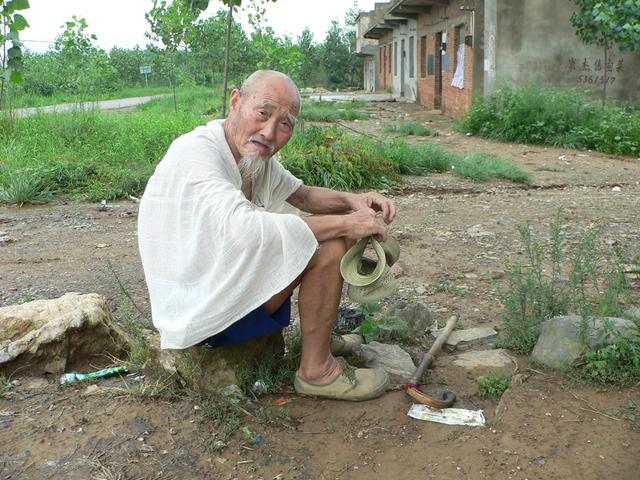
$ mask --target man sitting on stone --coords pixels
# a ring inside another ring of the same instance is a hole
[[[274,156],[291,138],[301,107],[300,93],[288,76],[274,71],[257,71],[231,93],[228,119],[212,121],[175,140],[149,180],[139,211],[139,245],[151,302],[153,320],[161,335],[161,348],[181,349],[203,343],[211,347],[224,346],[281,330],[290,322],[290,296],[298,285],[302,351],[300,365],[295,378],[295,390],[301,394],[349,400],[363,400],[377,397],[386,390],[387,374],[377,369],[344,369],[331,352],[331,332],[341,297],[342,283],[339,267],[342,256],[355,240],[373,235],[385,239],[386,229],[375,221],[379,211],[387,224],[393,220],[396,212],[392,201],[376,193],[355,194],[307,186],[280,165]],[[303,218],[297,215],[295,208],[313,214]]]

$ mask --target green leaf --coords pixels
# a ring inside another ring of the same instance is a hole
[[[20,47],[18,46],[14,46],[8,50],[7,53],[7,57],[9,61],[17,61],[22,59],[22,52]]]
[[[27,0],[12,0],[6,5],[8,6],[4,8],[8,8],[10,4],[13,11],[21,10],[24,10],[30,8],[29,1]]]
[[[9,78],[10,83],[17,84],[21,83],[23,78],[22,72],[15,70],[11,70],[11,72]]]
[[[21,31],[28,27],[29,27],[29,25],[27,21],[23,16],[19,14],[15,14],[10,29],[15,32]]]

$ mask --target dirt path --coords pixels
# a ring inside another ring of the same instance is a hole
[[[84,387],[59,390],[52,379],[21,379],[14,399],[0,399],[0,479],[62,478],[185,479],[277,479],[463,478],[476,479],[637,479],[640,465],[640,422],[627,419],[630,402],[640,403],[640,388],[601,390],[589,387],[567,386],[557,374],[532,370],[526,358],[515,358],[525,383],[510,388],[499,402],[478,397],[473,377],[442,354],[429,376],[432,386],[449,385],[459,394],[458,406],[485,410],[487,428],[452,427],[417,421],[406,416],[410,403],[402,392],[392,392],[377,400],[358,404],[304,399],[285,391],[286,405],[277,408],[271,395],[259,400],[267,409],[264,418],[243,417],[243,424],[266,439],[262,445],[251,444],[238,432],[228,449],[216,453],[205,445],[212,432],[190,398],[170,402],[136,398],[126,394],[83,395]],[[452,132],[450,121],[407,104],[373,104],[374,119],[348,124],[374,135],[403,116],[427,122],[441,133],[435,140],[453,151],[497,153],[519,164],[532,174],[530,186],[502,182],[474,183],[448,174],[409,178],[391,194],[399,205],[399,215],[391,230],[401,240],[402,254],[398,269],[402,298],[424,300],[438,319],[459,313],[463,326],[487,325],[499,327],[500,306],[495,289],[500,283],[503,260],[521,251],[515,226],[527,222],[544,238],[558,208],[564,209],[567,235],[572,242],[588,229],[598,225],[604,242],[616,242],[629,252],[640,253],[640,160],[549,147],[498,143]],[[122,201],[101,212],[96,204],[57,201],[50,205],[18,209],[0,207],[0,229],[10,241],[0,244],[0,305],[55,296],[71,291],[103,293],[115,310],[126,303],[109,268],[115,270],[141,308],[149,309],[136,243],[136,204]],[[433,286],[440,283],[457,288],[435,293]]]

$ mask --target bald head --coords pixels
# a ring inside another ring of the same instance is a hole
[[[290,90],[298,109],[297,114],[300,114],[301,104],[301,97],[298,89],[293,81],[286,74],[272,70],[258,70],[249,76],[242,84],[240,88],[240,95],[246,97],[265,87],[268,87],[273,81],[282,84],[286,88]]]

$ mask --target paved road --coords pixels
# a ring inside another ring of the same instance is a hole
[[[323,100],[324,101],[359,101],[380,102],[393,101],[393,96],[389,93],[334,93],[328,92],[326,93],[315,93],[308,95],[308,98],[315,101]]]
[[[13,113],[18,117],[25,117],[39,113],[62,112],[81,108],[83,106],[88,109],[113,110],[134,107],[148,102],[154,99],[162,97],[164,95],[152,95],[154,96],[135,97],[120,99],[109,100],[81,103],[70,103],[39,107],[16,109]]]

